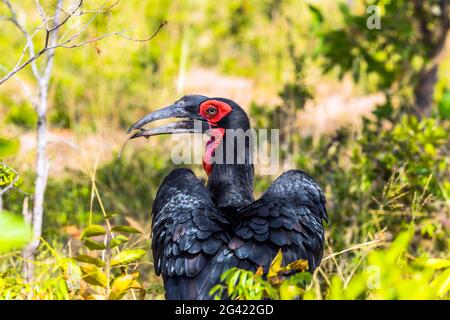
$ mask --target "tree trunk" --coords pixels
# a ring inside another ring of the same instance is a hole
[[[40,243],[40,239],[42,234],[42,229],[44,210],[43,211],[45,193],[49,169],[49,165],[46,153],[47,135],[47,116],[48,100],[49,84],[53,68],[55,49],[46,52],[47,58],[44,66],[43,74],[38,78],[39,96],[39,100],[36,112],[38,116],[37,129],[36,176],[34,186],[35,186],[33,207],[32,216],[33,238],[32,242],[27,246],[23,252],[24,263],[23,266],[23,272],[25,279],[29,282],[33,280],[34,263],[34,259],[36,251]],[[57,36],[58,28],[49,33],[49,43],[51,47],[55,46],[57,42]],[[58,0],[56,7],[54,25],[59,23],[58,15],[62,4],[62,0]]]
[[[47,183],[48,172],[49,168],[48,161],[46,154],[47,132],[47,122],[46,115],[48,99],[48,81],[42,81],[39,86],[40,95],[38,111],[37,134],[36,172],[34,198],[32,221],[33,233],[33,240],[24,251],[23,256],[25,260],[24,269],[24,273],[27,280],[31,281],[33,276],[34,258],[35,252],[39,245],[42,232],[43,212],[44,196]]]
[[[425,117],[430,116],[432,108],[433,100],[434,89],[437,81],[438,66],[434,64],[431,68],[423,70],[419,75],[418,83],[415,89],[416,112],[419,117]]]
[[[433,98],[434,90],[437,80],[438,66],[442,57],[442,53],[446,43],[448,30],[450,29],[449,10],[449,4],[448,0],[440,0],[435,3],[439,8],[440,12],[440,16],[434,18],[426,8],[426,1],[422,0],[413,0],[414,10],[414,15],[418,22],[422,45],[426,48],[427,54],[426,56],[429,62],[419,74],[418,81],[415,87],[415,112],[420,117],[430,116],[433,104]],[[434,21],[434,27],[429,27],[432,25],[433,19],[438,21]]]

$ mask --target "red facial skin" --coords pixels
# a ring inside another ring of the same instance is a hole
[[[211,139],[207,143],[205,148],[205,152],[203,158],[203,167],[208,176],[210,175],[213,167],[213,156],[215,149],[219,146],[223,139],[225,132],[224,128],[217,127],[217,123],[224,117],[229,114],[232,110],[231,106],[224,102],[216,100],[210,100],[203,102],[200,106],[200,115],[207,120],[211,127]]]
[[[214,160],[213,159],[213,155],[215,151],[215,149],[219,146],[223,139],[223,137],[225,133],[225,129],[221,128],[212,128],[211,131],[211,135],[212,135],[210,139],[207,143],[206,145],[202,163],[203,163],[203,167],[205,171],[208,176],[211,174],[213,167]]]
[[[200,115],[207,120],[210,124],[215,125],[224,117],[229,114],[232,110],[231,106],[224,102],[216,100],[207,100],[200,105]],[[207,110],[211,108],[217,110],[217,113],[213,115],[209,114],[208,114]]]

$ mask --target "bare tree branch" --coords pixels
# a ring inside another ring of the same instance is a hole
[[[113,36],[120,36],[127,39],[131,41],[140,42],[147,42],[153,39],[159,32],[168,22],[164,20],[160,24],[154,33],[150,36],[146,38],[140,39],[131,37],[126,34],[125,33],[126,30],[117,31],[105,34],[101,36],[89,39],[75,44],[67,45],[70,41],[68,40],[61,44],[56,45],[54,48],[62,47],[63,48],[74,48],[83,46],[90,43],[96,42],[103,39]]]
[[[129,40],[137,42],[147,42],[153,39],[160,31],[164,26],[168,24],[168,22],[167,20],[163,20],[159,25],[152,35],[148,37],[143,39],[139,39],[131,37],[123,33],[116,33],[119,35]]]
[[[83,4],[83,0],[80,0],[74,8],[68,11],[58,7],[59,11],[64,13],[65,17],[60,21],[49,28],[49,21],[54,20],[61,15],[57,13],[51,18],[47,17],[41,5],[39,0],[36,0],[36,5],[43,22],[41,27],[37,28],[34,33],[30,35],[22,25],[18,22],[16,14],[9,0],[2,0],[8,7],[11,14],[10,21],[14,23],[19,30],[25,35],[27,42],[15,67],[0,80],[0,86],[17,73],[26,67],[31,64],[35,76],[38,80],[46,76],[46,71],[42,74],[40,74],[35,61],[41,56],[50,50],[54,50],[58,48],[74,48],[79,47],[113,36],[120,36],[131,41],[140,42],[146,42],[152,40],[168,22],[165,20],[161,22],[153,34],[146,38],[140,39],[134,38],[126,34],[124,30],[112,32],[74,44],[70,44],[82,34],[95,18],[99,14],[103,14],[110,11],[113,7],[117,5],[118,1],[108,6],[106,6],[109,1],[104,2],[98,9],[81,11]],[[94,14],[82,27],[82,28],[67,39],[63,41],[68,31],[64,33],[59,42],[54,32],[55,37],[51,37],[54,31],[59,30],[75,14],[79,16],[86,14]],[[43,47],[36,54],[32,40],[34,37],[43,27],[46,33]],[[26,61],[22,62],[24,56],[27,49],[28,49],[30,56]],[[50,55],[47,55],[47,60],[49,59]],[[44,64],[48,67],[48,63]]]
[[[55,6],[55,12],[53,16],[47,15],[40,0],[35,0],[35,5],[41,21],[39,26],[31,31],[27,31],[24,25],[19,22],[16,12],[9,0],[1,0],[8,8],[9,16],[0,18],[12,22],[25,38],[26,42],[14,67],[9,71],[4,67],[0,65],[0,69],[7,72],[0,80],[0,86],[15,75],[18,82],[28,99],[33,105],[38,118],[36,130],[36,156],[33,204],[32,215],[24,203],[24,216],[32,222],[33,234],[33,240],[23,251],[24,262],[23,271],[28,282],[33,278],[33,260],[41,239],[44,208],[45,192],[48,178],[49,166],[49,161],[46,154],[47,136],[47,115],[50,80],[53,68],[55,51],[59,48],[75,48],[99,41],[108,37],[119,36],[135,42],[146,42],[152,40],[168,22],[163,20],[154,32],[148,38],[138,39],[126,34],[126,29],[112,32],[88,39],[81,37],[99,14],[105,14],[111,11],[120,1],[116,1],[110,5],[111,0],[104,1],[100,7],[82,11],[85,0],[72,0],[72,5],[64,9],[62,0],[57,0]],[[36,92],[34,96],[26,84],[16,74],[29,65],[31,65],[36,84]],[[44,35],[44,40],[40,49],[36,51],[33,42],[34,38],[39,34]],[[69,26],[68,21],[75,17],[79,17],[88,14],[88,19],[81,18],[75,26]],[[46,57],[38,62],[37,61],[41,56]]]
[[[54,58],[54,50],[46,50],[46,60],[43,67],[43,73],[41,77],[37,78],[38,84],[38,103],[35,110],[38,116],[36,132],[36,174],[34,184],[34,193],[32,218],[33,239],[23,251],[24,260],[27,261],[23,266],[23,270],[28,282],[32,280],[34,267],[33,262],[35,253],[39,245],[42,232],[42,225],[43,221],[45,192],[48,180],[49,162],[46,154],[47,136],[47,119],[48,97],[50,79]],[[46,26],[46,47],[50,44],[56,44],[58,29],[53,29],[48,27],[47,18],[43,9],[41,7],[41,18]],[[55,14],[55,19],[52,21],[54,26],[60,24],[59,15],[63,0],[58,0],[56,5]],[[36,1],[36,5],[40,6],[40,2]]]
[[[24,35],[26,37],[27,43],[22,52],[22,57],[21,55],[22,58],[24,54],[27,48],[28,48],[30,56],[34,56],[35,54],[34,43],[33,45],[32,37],[26,30],[19,22],[17,18],[17,15],[11,4],[9,0],[2,0],[6,5],[8,8],[10,12],[11,16],[9,19]],[[36,77],[40,76],[39,75],[39,71],[38,73],[37,65],[32,61],[30,61],[33,73]],[[20,58],[18,64],[20,64],[21,59]],[[38,32],[36,32],[32,35],[34,36],[34,34]]]
[[[38,11],[45,25],[46,30],[50,30],[49,29],[47,18],[45,13],[41,5],[39,0],[36,0],[36,5],[38,9]]]
[[[17,75],[16,74],[15,78],[22,90],[25,96],[30,102],[33,106],[35,109],[37,105],[37,100],[35,95],[33,95],[28,85]],[[2,65],[0,65],[0,70],[7,71],[9,71]]]
[[[82,10],[81,9],[80,14],[93,13],[105,13],[105,11],[100,8],[96,9],[90,10]],[[106,13],[107,12],[111,11],[112,8],[119,4],[120,1],[117,1],[107,7],[106,9]]]

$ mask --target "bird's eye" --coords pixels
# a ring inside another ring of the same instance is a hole
[[[218,111],[217,108],[213,107],[210,107],[206,109],[206,114],[209,116],[214,116],[216,115]]]

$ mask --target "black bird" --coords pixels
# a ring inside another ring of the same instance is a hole
[[[311,272],[320,264],[323,253],[324,232],[323,220],[328,221],[325,197],[319,185],[305,172],[298,170],[290,170],[280,175],[257,201],[253,196],[254,169],[251,159],[252,155],[250,139],[245,139],[243,150],[230,149],[231,140],[225,129],[250,129],[249,119],[243,109],[234,101],[223,98],[210,98],[199,95],[188,95],[171,105],[147,115],[135,123],[128,131],[140,130],[129,138],[134,138],[173,133],[202,133],[211,135],[203,157],[203,165],[209,179],[206,186],[188,169],[175,169],[165,178],[158,191],[152,208],[152,247],[156,274],[163,277],[166,299],[211,299],[210,289],[219,282],[222,272],[232,267],[236,267],[254,271],[261,265],[267,273],[270,263],[281,248],[285,265],[299,259],[307,259]],[[144,124],[166,118],[184,118],[184,120],[156,128],[144,129]],[[233,151],[234,160],[241,156],[241,161],[230,164],[212,160],[218,159],[217,154],[221,149],[224,156]]]

